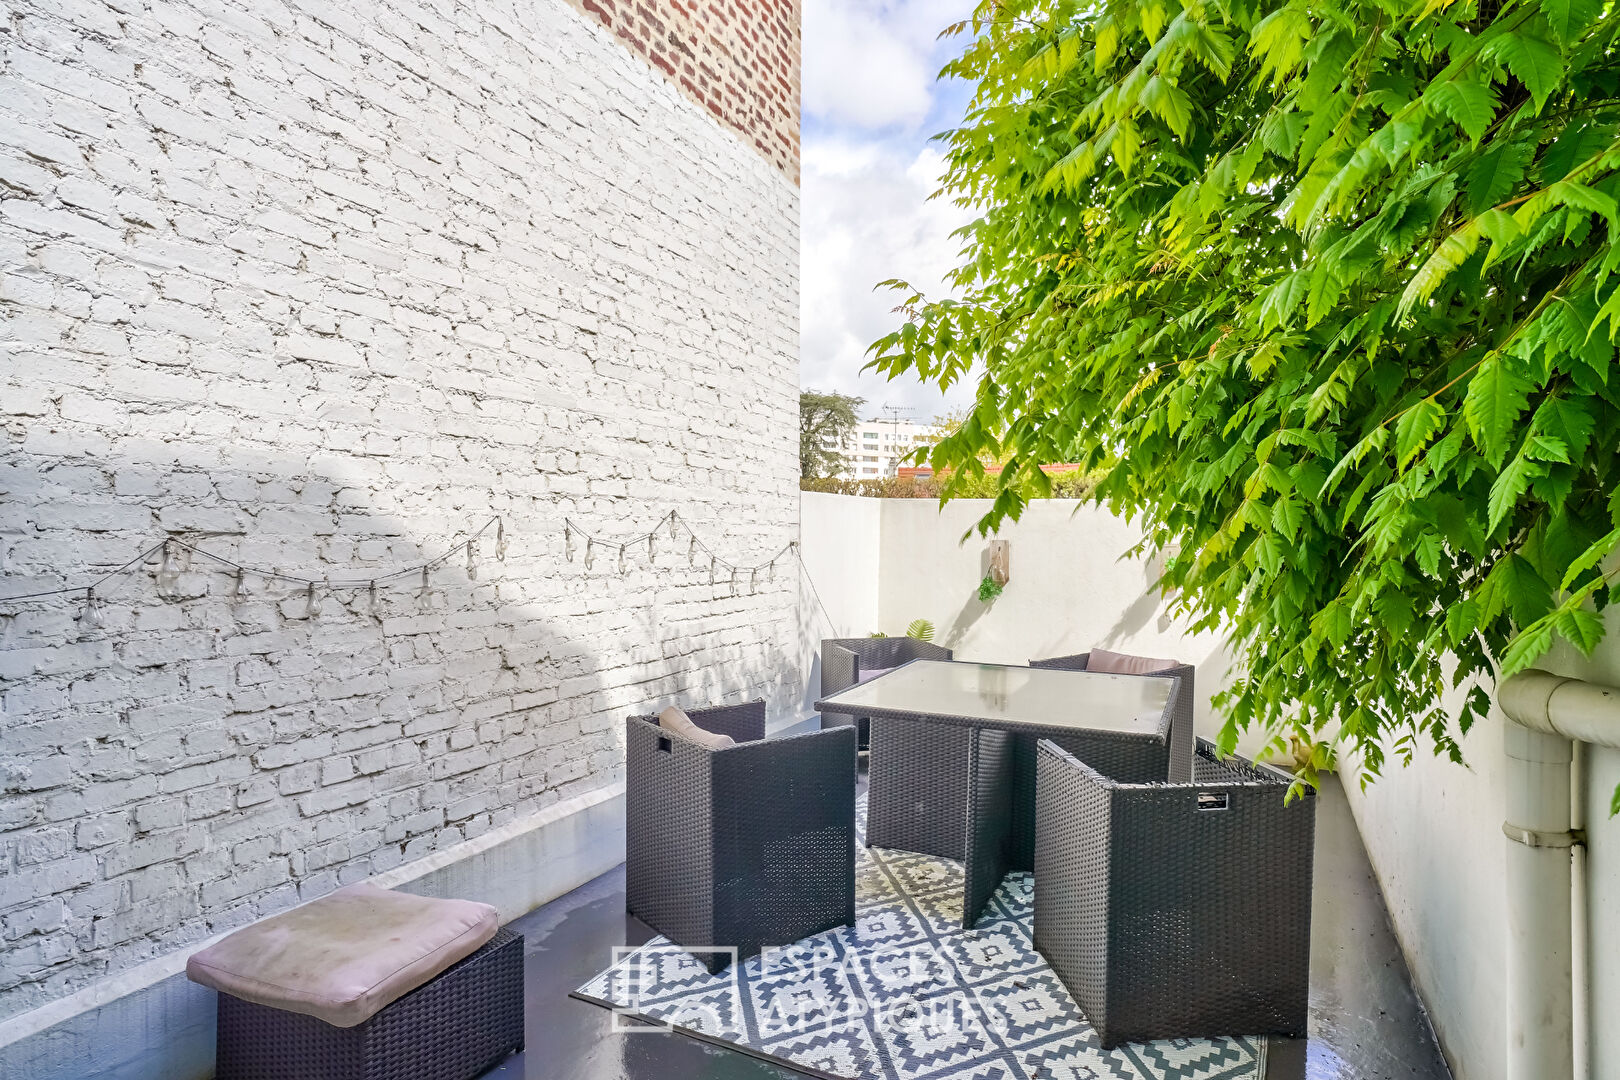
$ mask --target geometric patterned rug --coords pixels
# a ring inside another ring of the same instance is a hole
[[[611,1009],[632,1021],[623,1031],[649,1024],[727,1046],[829,1080],[1262,1080],[1265,1074],[1265,1039],[1256,1037],[1166,1040],[1104,1049],[1068,993],[1031,944],[1031,875],[1009,874],[972,931],[958,925],[963,870],[959,862],[908,852],[858,847],[856,857],[857,925],[835,929],[709,975],[688,953],[659,937],[616,958],[614,965],[575,991],[573,996]],[[858,830],[864,835],[864,804],[858,808]]]

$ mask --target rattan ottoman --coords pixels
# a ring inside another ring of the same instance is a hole
[[[524,1038],[523,938],[499,926],[499,910],[485,903],[410,894],[361,882],[243,927],[188,957],[187,977],[217,991],[216,1080],[474,1080],[511,1052],[522,1049]]]
[[[1238,1035],[1306,1035],[1315,805],[1314,793],[1285,804],[1290,776],[1237,758],[1217,761],[1210,743],[1199,739],[1190,783],[1121,783],[1094,770],[1049,740],[1038,742],[1033,927],[1035,945],[1084,1011],[1104,1047],[1163,1038]]]
[[[475,1080],[508,1055],[524,1049],[523,936],[504,928],[477,951],[355,1027],[337,1028],[317,1018],[251,1003],[223,993],[219,995],[216,1080]]]

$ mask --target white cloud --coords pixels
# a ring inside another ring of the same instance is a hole
[[[927,51],[902,33],[903,27],[882,17],[885,13],[880,6],[844,0],[811,0],[804,11],[803,42],[803,91],[805,112],[831,123],[871,129],[920,123],[929,111],[934,72],[926,68]]]
[[[872,287],[881,280],[900,277],[932,297],[945,293],[944,276],[957,264],[960,242],[950,234],[970,216],[946,200],[928,200],[937,185],[943,163],[939,150],[929,147],[914,152],[879,141],[829,140],[806,144],[803,158],[801,385],[865,396],[870,413],[887,403],[911,409],[919,420],[971,399],[971,388],[958,385],[946,396],[910,377],[890,383],[875,373],[861,371],[869,344],[898,325],[901,317],[893,311],[898,295]]]
[[[958,386],[946,395],[911,378],[891,383],[872,373],[861,373],[868,344],[897,326],[896,294],[872,289],[881,279],[902,278],[932,297],[944,293],[943,275],[956,264],[960,243],[949,235],[969,217],[948,202],[928,198],[937,188],[943,160],[927,136],[954,121],[963,88],[947,89],[934,78],[947,57],[961,48],[961,40],[938,41],[939,30],[971,13],[975,0],[809,0],[804,11],[804,117],[802,165],[802,313],[801,382],[803,386],[863,395],[872,414],[886,403],[906,407],[922,420],[971,399],[971,386]]]

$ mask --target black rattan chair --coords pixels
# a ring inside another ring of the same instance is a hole
[[[828,697],[861,682],[863,675],[875,669],[889,669],[917,659],[949,661],[954,657],[951,649],[909,637],[823,639],[821,645],[821,697]],[[867,749],[869,742],[869,717],[826,712],[822,717],[822,727],[854,725],[857,729],[860,749]]]
[[[712,973],[723,969],[733,957],[746,959],[768,946],[785,945],[854,920],[854,879],[856,754],[854,729],[842,727],[766,741],[764,701],[687,711],[696,725],[738,740],[735,746],[711,750],[661,729],[655,716],[631,716],[627,722],[627,799],[626,890],[628,911],[675,943],[689,949]]]
[[[1163,1038],[1275,1034],[1299,1037],[1306,1035],[1315,800],[1310,790],[1290,804],[1284,802],[1290,776],[1237,758],[1217,762],[1211,743],[1198,741],[1194,782],[1126,785],[1103,776],[1047,739],[1037,743],[1037,795],[1033,925],[1035,945],[1084,1011],[1104,1047]]]
[[[1195,695],[1195,669],[1190,665],[1178,664],[1173,667],[1140,677],[1172,677],[1181,679],[1178,695],[1172,704],[1172,722],[1170,738],[1170,770],[1168,775],[1171,780],[1183,780],[1191,777],[1194,759],[1195,731],[1194,709]],[[1078,654],[1030,661],[1029,666],[1039,668],[1086,671],[1091,653]]]

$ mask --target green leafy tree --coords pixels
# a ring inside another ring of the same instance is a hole
[[[947,72],[976,84],[965,122],[947,134],[946,195],[975,210],[952,300],[930,302],[900,282],[905,323],[874,346],[876,368],[949,386],[982,361],[974,410],[930,455],[951,484],[972,484],[981,459],[1008,461],[986,529],[1018,511],[1045,482],[1035,465],[1073,447],[1081,464],[1106,470],[1096,495],[1118,512],[1140,516],[1186,611],[1201,628],[1227,627],[1239,655],[1235,684],[1221,699],[1228,749],[1245,726],[1307,744],[1306,780],[1346,743],[1376,772],[1390,747],[1406,760],[1422,745],[1459,758],[1456,740],[1489,706],[1480,682],[1527,665],[1559,636],[1588,651],[1600,637],[1620,519],[1620,388],[1613,341],[1620,326],[1620,53],[1614,0],[1332,0],[984,0],[972,21],[950,29],[969,40]],[[1443,690],[1472,684],[1453,719],[1440,704]]]
[[[830,449],[824,444],[829,441],[836,447],[842,446],[858,424],[857,410],[864,402],[863,398],[834,393],[820,393],[813,390],[802,390],[800,402],[800,445],[801,479],[811,479],[832,475],[842,470],[846,464],[844,456],[838,449]]]

